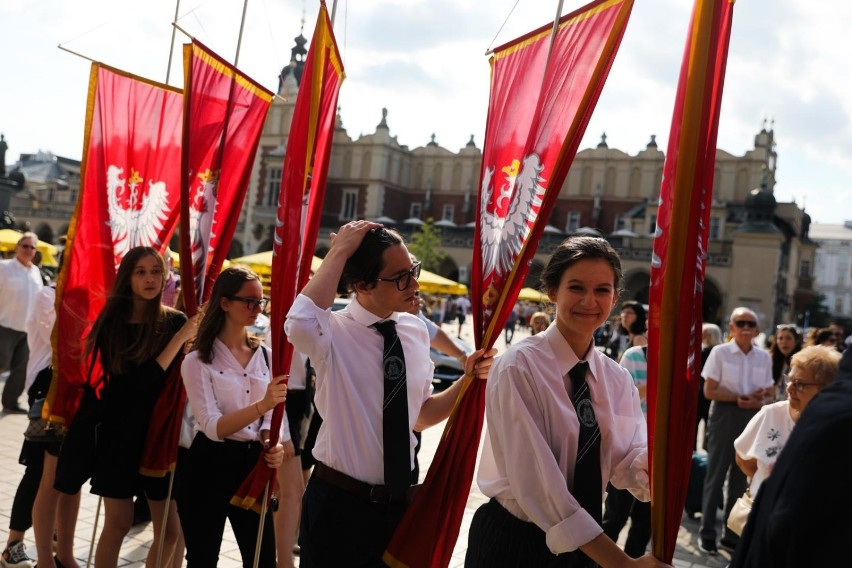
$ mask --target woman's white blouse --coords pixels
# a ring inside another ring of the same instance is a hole
[[[750,490],[751,497],[755,497],[763,481],[769,476],[795,425],[790,415],[789,401],[785,400],[761,407],[758,413],[752,418],[734,442],[735,451],[744,460],[755,459],[757,462],[757,470],[751,481]]]
[[[213,361],[208,365],[199,359],[197,350],[186,355],[182,364],[181,371],[189,402],[195,421],[195,430],[203,432],[210,440],[221,441],[216,432],[218,421],[224,415],[249,406],[262,399],[272,376],[261,349],[257,349],[244,369],[225,345],[217,337],[213,346]],[[260,430],[269,430],[273,411],[270,411],[241,430],[230,435],[228,439],[239,441],[258,441]]]

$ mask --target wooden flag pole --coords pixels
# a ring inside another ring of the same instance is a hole
[[[244,0],[241,22],[240,27],[236,52],[234,62],[234,67],[238,66],[239,57],[244,27],[247,8],[248,0]]]
[[[91,564],[98,524],[101,506],[104,497],[99,497],[97,503],[90,544],[86,565],[89,568]]]
[[[253,563],[253,568],[258,568],[262,538],[267,510],[267,504],[271,481],[268,481],[265,487],[261,507],[258,532],[257,534],[254,558]]]
[[[176,33],[176,27],[173,25],[170,47],[166,77],[165,82],[168,86],[170,77],[170,73],[172,62],[174,49],[174,45]],[[175,13],[173,20],[174,23],[178,20],[180,0],[176,0],[176,4]]]
[[[160,533],[159,544],[157,552],[156,567],[158,568],[162,568],[162,557],[166,534],[166,529],[169,513],[170,503],[172,498],[173,488],[173,484],[177,469],[177,465],[175,465],[175,469],[170,473],[170,476],[162,522]]]

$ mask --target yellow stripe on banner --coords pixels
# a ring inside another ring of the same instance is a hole
[[[98,85],[99,70],[103,65],[94,61],[91,66],[88,87],[86,112],[84,126],[84,141],[81,166],[79,177],[81,185],[74,211],[71,217],[66,235],[66,246],[64,250],[63,266],[58,275],[54,304],[55,313],[60,315],[68,271],[69,261],[78,228],[88,168],[88,160],[91,138],[91,130],[95,108],[95,102]],[[58,415],[53,412],[55,399],[59,386],[59,379],[58,338],[59,326],[54,324],[51,334],[51,341],[53,374],[48,393],[45,398],[43,417],[49,421],[58,424],[65,425],[67,417]]]
[[[198,42],[193,39],[192,48],[193,55],[217,72],[225,76],[234,80],[238,85],[266,102],[271,102],[275,95],[249,78],[240,73],[234,71],[233,67],[220,59]]]
[[[549,37],[553,32],[552,25],[547,25],[538,32],[531,32],[533,34],[517,43],[504,46],[494,51],[494,58],[501,58],[506,57],[535,43]],[[582,21],[590,18],[619,4],[623,4],[628,2],[632,4],[633,0],[610,0],[590,9],[585,11],[559,24],[559,30]]]
[[[652,491],[652,502],[660,505],[653,508],[652,527],[662,528],[665,522],[668,475],[666,466],[669,452],[667,440],[669,417],[667,410],[671,404],[671,383],[679,378],[673,376],[674,345],[684,264],[695,260],[684,258],[689,226],[692,199],[697,198],[692,194],[697,158],[696,152],[700,142],[699,136],[704,118],[702,111],[705,92],[706,67],[708,63],[713,15],[713,0],[695,0],[694,17],[691,24],[691,40],[686,78],[681,77],[681,87],[684,93],[680,140],[678,147],[670,226],[668,230],[668,248],[666,254],[661,307],[657,408],[655,419]],[[664,530],[653,530],[654,551],[663,549]]]

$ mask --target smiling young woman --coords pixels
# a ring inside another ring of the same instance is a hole
[[[271,357],[259,338],[249,333],[248,328],[254,324],[266,303],[258,276],[248,268],[233,266],[222,271],[214,284],[210,298],[203,308],[197,336],[181,367],[188,400],[196,422],[196,433],[188,453],[186,479],[193,479],[193,484],[185,483],[180,500],[187,553],[187,568],[215,566],[218,560],[225,520],[229,520],[236,538],[244,565],[250,565],[255,557],[256,542],[260,544],[259,567],[270,568],[275,566],[275,545],[271,512],[267,512],[263,533],[258,538],[258,515],[229,503],[231,498],[254,467],[269,441],[269,429],[274,407],[286,399],[284,376],[272,377],[270,365]],[[277,469],[283,461],[284,451],[283,443],[265,452],[267,466]]]
[[[556,324],[513,346],[493,364],[486,391],[488,431],[477,478],[482,492],[492,499],[476,512],[470,530],[465,566],[473,568],[523,566],[624,566],[631,562],[638,566],[668,566],[649,555],[632,561],[601,528],[602,497],[608,481],[649,501],[646,426],[635,384],[627,371],[595,348],[593,334],[607,319],[618,298],[622,262],[606,240],[578,235],[565,240],[552,255],[541,276],[542,287],[555,304]]]

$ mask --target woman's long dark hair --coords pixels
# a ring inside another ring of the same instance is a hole
[[[621,310],[630,309],[634,312],[637,317],[629,329],[625,328],[622,323],[622,329],[637,336],[643,334],[647,331],[647,315],[644,307],[640,302],[633,300],[628,300],[621,304]]]
[[[778,325],[769,349],[772,361],[772,370],[773,378],[776,383],[780,380],[783,369],[790,366],[792,356],[801,350],[803,346],[803,339],[801,334],[794,324]],[[786,330],[794,335],[796,343],[793,349],[788,355],[784,355],[777,346],[777,335]]]
[[[216,279],[209,299],[200,310],[202,314],[195,339],[190,350],[197,350],[201,361],[207,364],[211,363],[213,359],[213,347],[215,339],[225,324],[225,311],[221,309],[221,300],[235,296],[246,282],[259,280],[258,275],[246,267],[232,266],[222,271]],[[249,347],[255,350],[260,344],[260,338],[246,332],[246,340]]]
[[[120,374],[160,353],[171,338],[165,335],[164,323],[166,314],[173,310],[162,305],[161,299],[166,277],[166,264],[155,248],[140,246],[131,249],[126,253],[119,266],[114,284],[108,296],[104,307],[98,316],[86,341],[86,356],[99,350],[103,369],[109,373]],[[132,274],[138,262],[147,255],[156,258],[162,270],[162,281],[158,295],[146,303],[139,325],[128,326],[133,310],[133,295],[131,285]]]

